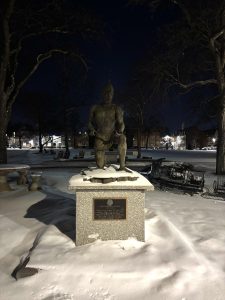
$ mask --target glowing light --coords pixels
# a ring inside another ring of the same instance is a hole
[[[181,137],[178,135],[177,138],[177,144],[180,145],[182,141]]]

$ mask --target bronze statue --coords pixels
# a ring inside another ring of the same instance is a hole
[[[95,155],[97,167],[103,169],[105,165],[105,151],[109,149],[112,145],[116,138],[118,141],[118,148],[119,154],[120,170],[125,170],[125,159],[127,146],[126,141],[126,136],[124,135],[124,131],[125,127],[123,119],[123,112],[121,108],[112,102],[114,91],[113,87],[111,83],[109,83],[103,88],[102,95],[102,103],[95,105],[91,108],[89,119],[88,129],[91,136],[95,136]]]

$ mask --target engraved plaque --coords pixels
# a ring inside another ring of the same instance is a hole
[[[94,220],[117,220],[126,219],[126,199],[122,199],[118,198],[114,199],[115,198],[96,198],[98,199],[94,199]]]

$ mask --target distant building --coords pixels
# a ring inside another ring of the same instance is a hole
[[[217,136],[217,132],[215,129],[205,130],[200,130],[199,128],[195,127],[190,127],[185,129],[186,141],[186,145],[187,149],[200,149],[215,146],[216,144]]]
[[[158,148],[160,147],[161,137],[161,131],[156,129],[154,129],[152,130],[143,132],[140,137],[141,143],[141,147],[146,148]],[[133,138],[133,147],[136,147],[137,145],[137,134],[135,134]]]
[[[86,131],[84,132],[79,131],[78,133],[74,135],[73,140],[73,147],[76,148],[85,147],[89,147],[89,137]]]

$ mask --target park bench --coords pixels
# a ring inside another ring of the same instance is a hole
[[[162,165],[162,162],[166,159],[162,158],[163,159],[153,160],[151,173],[148,176],[149,180],[154,183],[159,185],[160,189],[169,188],[179,189],[188,192],[192,195],[197,192],[203,192],[204,184],[204,171],[199,170],[195,170],[191,164],[187,163],[174,162],[173,164],[169,165]]]
[[[78,155],[76,155],[72,158],[75,159],[83,159],[85,155],[85,154],[84,150],[80,150],[78,153]]]
[[[17,172],[19,175],[17,182],[18,185],[23,185],[27,183],[28,183],[28,172],[30,168],[30,166],[29,165],[19,164],[1,164],[0,167],[0,192],[12,190],[10,186],[9,187],[8,179],[7,177],[9,173]]]
[[[215,194],[221,194],[225,195],[225,176],[221,175],[218,175],[217,178],[217,180],[214,180],[213,185],[213,189]]]
[[[60,150],[56,155],[54,158],[54,160],[62,160],[69,159],[70,155],[70,153],[71,152],[67,151]]]

